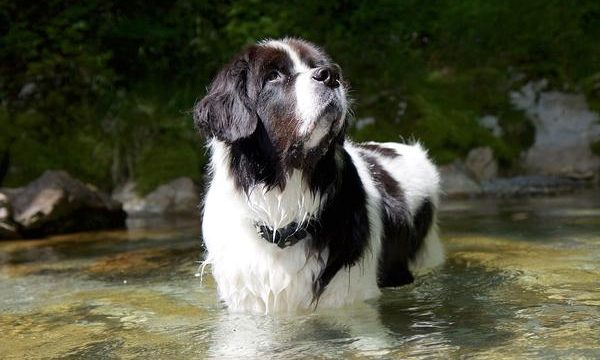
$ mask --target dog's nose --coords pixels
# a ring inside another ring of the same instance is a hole
[[[327,86],[334,89],[340,86],[340,80],[339,82],[340,74],[340,67],[336,64],[329,66],[324,66],[317,68],[314,72],[312,76],[313,79],[319,82],[323,82]]]

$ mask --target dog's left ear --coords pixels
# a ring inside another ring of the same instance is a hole
[[[207,95],[194,107],[194,121],[197,128],[205,134],[230,143],[249,136],[255,131],[258,119],[252,102],[248,96],[248,86],[249,66],[246,51],[221,70],[210,86]]]

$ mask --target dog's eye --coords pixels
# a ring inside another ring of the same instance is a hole
[[[280,72],[276,70],[269,72],[266,76],[264,82],[266,83],[275,81],[281,78],[282,76]]]

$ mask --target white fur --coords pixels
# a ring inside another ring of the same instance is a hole
[[[258,220],[274,226],[293,217],[300,220],[317,209],[315,205],[319,201],[290,186],[282,194],[277,188],[265,193],[263,189],[256,189],[257,196],[252,195],[248,198],[236,190],[232,178],[229,174],[227,145],[213,139],[211,147],[213,155],[211,165],[213,173],[213,179],[206,197],[203,224],[203,234],[208,253],[206,263],[212,264],[212,272],[218,284],[219,295],[232,311],[250,311],[254,312],[291,311],[308,307],[312,299],[311,294],[312,279],[320,267],[319,262],[323,260],[309,254],[305,241],[284,250],[280,249],[274,244],[270,244],[258,235],[254,223]],[[287,215],[278,215],[279,206],[288,208],[284,211]],[[259,191],[263,191],[264,200],[260,200]],[[286,199],[280,203],[278,199]],[[305,206],[299,207],[304,201]]]
[[[286,186],[283,191],[269,190],[263,186],[259,186],[251,190],[246,202],[253,214],[253,221],[268,225],[274,229],[278,229],[284,227],[290,223],[296,221],[300,224],[318,214],[322,200],[320,194],[312,194],[309,190],[307,185],[302,179],[302,174],[299,170],[295,170],[288,178]]]
[[[292,61],[294,65],[294,69],[296,73],[301,73],[309,71],[311,69],[307,65],[302,62],[298,55],[286,42],[278,40],[269,40],[261,43],[263,44],[261,45],[281,49],[285,51]]]

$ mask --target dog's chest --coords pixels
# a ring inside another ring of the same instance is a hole
[[[241,253],[238,248],[237,255],[232,256],[233,251],[229,251],[225,254],[211,253],[212,259],[212,272],[218,284],[218,288],[221,298],[225,300],[230,310],[237,311],[250,311],[263,313],[294,311],[309,308],[312,301],[312,288],[314,279],[319,275],[324,261],[316,254],[311,254],[305,243],[300,243],[285,249],[281,249],[262,240],[255,246],[247,246]]]
[[[288,178],[284,190],[278,188],[268,189],[263,186],[258,186],[250,191],[247,200],[247,204],[248,208],[256,222],[270,227],[274,230],[282,228],[293,222],[300,224],[305,223],[313,217],[318,215],[323,199],[320,194],[311,192],[306,184],[303,180],[300,171],[294,171]]]
[[[281,228],[292,222],[302,224],[318,213],[321,205],[321,196],[313,194],[302,184],[300,174],[292,174],[288,180],[286,188],[282,191],[275,189],[268,191],[260,187],[253,189],[248,196],[235,191],[232,181],[221,172],[217,171],[207,194],[203,223],[203,237],[208,251],[206,261],[211,265],[213,275],[217,283],[220,296],[232,311],[272,312],[291,311],[311,306],[313,293],[312,288],[314,280],[320,273],[326,261],[327,252],[316,253],[310,249],[310,235],[292,246],[282,249],[259,235],[256,224],[264,224],[274,229]]]

